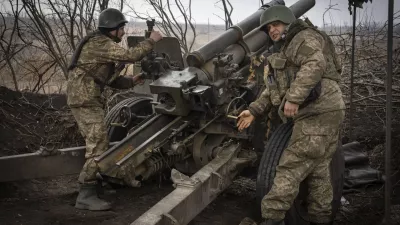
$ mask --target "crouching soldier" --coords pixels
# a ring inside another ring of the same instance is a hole
[[[133,63],[140,60],[153,49],[154,44],[163,38],[159,32],[152,32],[149,38],[138,44],[135,48],[125,49],[121,47],[117,44],[125,33],[124,29],[127,22],[124,15],[119,10],[110,8],[101,12],[98,24],[98,30],[86,36],[78,45],[76,50],[73,55],[69,68],[67,91],[67,102],[78,125],[81,133],[85,139],[86,145],[85,163],[79,176],[80,190],[77,198],[75,207],[80,209],[93,210],[107,210],[111,208],[109,203],[99,198],[96,191],[96,175],[98,171],[98,167],[93,158],[100,155],[108,149],[108,140],[104,118],[103,101],[100,96],[105,85],[121,89],[126,89],[134,87],[142,79],[138,76],[132,77],[119,76],[124,63]]]
[[[339,137],[339,129],[345,115],[345,106],[339,84],[341,70],[332,41],[325,33],[319,31],[302,20],[297,20],[289,8],[285,6],[274,6],[267,9],[260,18],[261,30],[266,32],[274,43],[281,45],[279,52],[266,57],[264,72],[265,89],[258,99],[250,104],[249,109],[244,111],[240,114],[237,126],[240,131],[248,127],[254,119],[274,109],[281,111],[281,116],[284,120],[288,118],[293,120],[294,124],[292,135],[288,147],[284,150],[276,170],[276,176],[270,191],[262,200],[261,207],[262,217],[266,220],[262,223],[269,225],[283,225],[285,214],[293,203],[299,191],[299,184],[307,178],[309,190],[308,203],[308,211],[311,224],[333,224],[331,204],[333,197],[329,166],[333,155],[336,150]]]

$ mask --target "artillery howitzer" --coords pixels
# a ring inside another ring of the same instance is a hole
[[[266,8],[276,4],[285,4],[280,0],[275,0],[263,6],[253,14],[196,51],[188,55],[186,59],[188,66],[184,66],[179,46],[176,39],[165,38],[157,44],[155,50],[141,61],[141,71],[152,81],[144,95],[123,100],[110,110],[106,118],[111,148],[96,159],[101,171],[99,177],[105,181],[139,187],[142,181],[167,168],[172,167],[171,178],[176,189],[136,220],[133,224],[187,224],[224,190],[229,186],[235,176],[244,168],[257,161],[257,155],[252,146],[261,146],[263,152],[257,177],[257,198],[259,203],[271,186],[279,158],[291,135],[292,123],[282,124],[275,130],[264,147],[264,132],[255,131],[256,124],[243,133],[237,132],[235,117],[262,91],[262,82],[247,83],[251,56],[268,52],[270,47],[267,34],[258,30],[260,16]],[[0,158],[1,181],[6,181],[78,173],[84,162],[84,146],[50,152],[51,157],[43,157],[43,151],[30,154]],[[303,184],[299,195],[286,217],[287,225],[308,224],[304,205],[306,193]],[[334,197],[333,209],[337,210],[340,203],[344,164],[339,150],[332,163],[333,170]],[[315,5],[315,0],[300,0],[290,7],[296,17],[300,17]],[[131,48],[144,37],[128,37],[128,42]],[[154,21],[147,24],[153,27]]]

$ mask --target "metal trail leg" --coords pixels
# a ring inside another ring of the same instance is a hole
[[[70,148],[50,150],[44,149],[39,150],[33,153],[22,154],[9,156],[0,157],[0,182],[8,182],[29,179],[33,179],[66,175],[77,174],[81,171],[85,161],[85,146],[79,146]],[[108,145],[113,146],[119,142],[113,142]]]
[[[233,144],[233,143],[223,149],[219,153],[216,158],[206,165],[191,177],[186,176],[175,170],[171,171],[171,176],[177,188],[136,220],[131,225],[168,225],[172,224],[177,225],[183,225],[187,224],[209,204],[224,190],[231,184],[233,178],[240,170],[241,166],[250,162],[255,158],[251,155],[246,158],[236,158],[240,148],[240,144]]]

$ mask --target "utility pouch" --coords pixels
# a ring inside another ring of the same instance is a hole
[[[309,104],[317,99],[318,99],[321,94],[321,87],[322,85],[320,80],[316,85],[311,91],[309,95],[305,100],[299,107],[299,108],[303,108],[307,106]]]

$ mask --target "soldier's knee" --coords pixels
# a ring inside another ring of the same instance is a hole
[[[80,174],[78,179],[80,183],[85,183],[96,180],[96,173],[98,172],[98,168],[97,164],[94,159],[94,157],[89,157],[91,158],[87,158],[86,162],[83,167]]]

